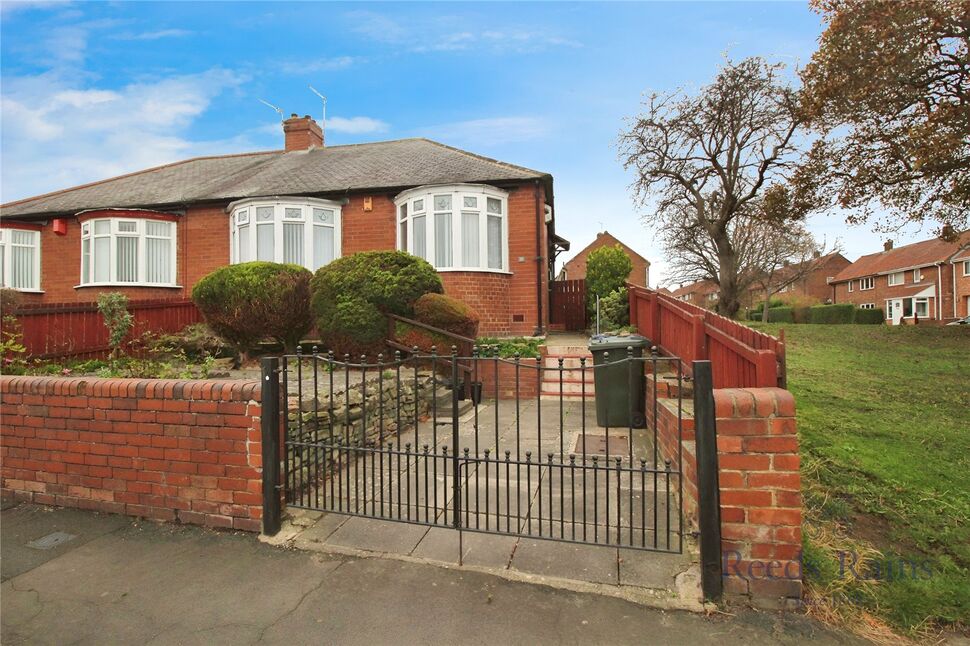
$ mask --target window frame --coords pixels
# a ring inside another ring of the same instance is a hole
[[[962,260],[962,272],[964,277],[970,276],[970,259]]]
[[[2,267],[0,267],[0,287],[24,293],[43,293],[41,286],[41,258],[42,248],[41,233],[40,229],[12,226],[2,226],[0,230],[0,247],[2,247]],[[12,262],[12,256],[11,249],[15,247],[28,247],[34,249],[32,273],[34,279],[32,287],[16,287],[7,284],[11,276]],[[31,245],[26,245],[13,242],[13,231],[30,234],[33,241]]]
[[[875,303],[864,303],[859,305],[860,310],[861,309],[875,309]]]
[[[891,287],[896,286],[905,285],[905,271],[900,271],[887,274],[887,285]]]
[[[404,191],[394,197],[395,213],[395,248],[426,259],[438,272],[467,272],[512,274],[509,254],[509,234],[508,191],[487,185],[475,184],[449,184],[445,185],[426,185]],[[450,214],[450,264],[439,266],[437,260],[439,250],[436,244],[438,227],[436,219],[443,214]],[[472,264],[465,257],[464,239],[466,216],[477,216],[477,263]],[[489,225],[497,217],[501,227],[499,250],[501,256],[499,267],[490,266]],[[416,239],[414,222],[423,218],[424,245]],[[449,195],[451,202],[449,210],[438,209],[436,198]],[[488,209],[495,204],[489,200],[498,200],[499,213]],[[474,199],[474,205],[465,202]]]
[[[859,291],[867,291],[875,288],[875,281],[874,277],[871,276],[858,279],[859,285]]]
[[[913,270],[913,283],[916,284],[922,282],[923,276],[921,270],[917,268]]]
[[[853,293],[854,289],[854,285],[855,281],[853,280],[849,280],[847,284],[848,288],[847,289],[848,293]]]
[[[273,262],[286,263],[285,229],[287,224],[302,224],[302,262],[298,263],[312,272],[342,256],[342,202],[318,198],[280,196],[267,198],[249,198],[231,203],[226,209],[229,219],[230,265],[259,260],[259,242],[257,232],[258,228],[269,226],[266,220],[260,221],[257,216],[257,210],[269,207],[273,209],[272,225],[273,233]],[[333,229],[333,256],[327,262],[317,264],[315,244],[316,227]],[[243,261],[239,242],[239,226],[247,227],[249,256]],[[332,211],[332,223],[316,222],[315,210]],[[300,213],[295,217],[289,216],[288,212],[297,209]],[[243,213],[247,221],[240,222]]]
[[[128,215],[93,216],[79,219],[81,252],[79,271],[79,283],[74,288],[103,287],[130,287],[181,288],[178,279],[178,220],[173,216],[164,216]],[[147,233],[147,222],[162,222],[170,224],[171,232],[167,238],[170,242],[169,257],[171,282],[150,282],[145,279],[148,272],[147,244],[149,239],[166,239],[160,235]],[[136,281],[121,281],[117,279],[118,271],[118,238],[137,238],[137,252]],[[103,281],[94,280],[97,258],[94,241],[97,237],[109,239],[108,252],[108,279]],[[108,222],[108,233],[96,233],[97,222]],[[85,259],[84,242],[89,240],[87,276],[85,276]],[[135,223],[135,232],[121,230],[121,223]]]

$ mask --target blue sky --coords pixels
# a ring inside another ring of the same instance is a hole
[[[579,250],[605,228],[654,262],[653,280],[662,279],[665,263],[652,231],[643,225],[628,188],[631,179],[617,160],[616,139],[627,118],[636,115],[643,93],[701,86],[712,77],[726,52],[735,58],[758,54],[792,65],[808,61],[821,29],[819,19],[802,2],[760,3],[476,4],[345,3],[74,3],[32,2],[2,4],[2,160],[0,188],[3,202],[197,155],[280,148],[283,139],[276,114],[257,100],[271,101],[288,113],[320,115],[320,102],[306,87],[311,84],[328,96],[328,145],[421,136],[550,173],[555,177],[557,230]],[[880,236],[866,227],[848,228],[839,215],[813,217],[810,228],[830,242],[839,238],[849,259],[881,248]],[[898,245],[932,235],[911,227],[894,235]]]

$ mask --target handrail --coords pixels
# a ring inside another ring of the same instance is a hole
[[[393,314],[389,314],[387,318],[391,321],[399,321],[428,331],[441,336],[445,336],[463,343],[469,344],[473,346],[476,344],[476,340],[471,338],[460,335],[454,333],[416,320]]]

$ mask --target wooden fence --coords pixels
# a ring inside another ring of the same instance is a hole
[[[552,330],[567,331],[584,331],[587,327],[588,320],[587,315],[585,279],[557,281],[551,282],[550,301],[550,326]]]
[[[53,304],[26,304],[17,308],[13,313],[22,328],[24,344],[28,355],[34,358],[94,358],[104,356],[109,349],[107,329],[95,303],[57,303]],[[136,339],[145,333],[170,333],[177,332],[189,324],[200,322],[202,318],[194,303],[188,299],[153,300],[131,301],[127,309],[134,315],[134,326],[128,339]]]
[[[688,370],[693,360],[711,360],[715,388],[786,386],[785,341],[763,333],[715,313],[649,289],[628,284],[631,323],[644,336],[666,353],[681,358]]]

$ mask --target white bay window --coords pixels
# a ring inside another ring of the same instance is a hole
[[[313,271],[340,257],[340,223],[341,207],[338,202],[309,198],[275,198],[246,200],[230,204],[231,222],[230,226],[231,262],[235,264],[257,260],[301,265]]]
[[[99,285],[122,285],[172,287],[176,286],[176,222],[168,220],[118,217],[89,219],[81,223],[81,263],[80,286]]]
[[[508,271],[507,234],[507,192],[490,186],[462,184],[445,186],[427,186],[409,190],[399,194],[395,200],[398,215],[397,236],[397,248],[429,261],[438,271]]]
[[[40,231],[10,228],[2,228],[0,232],[0,286],[21,291],[40,291]]]

